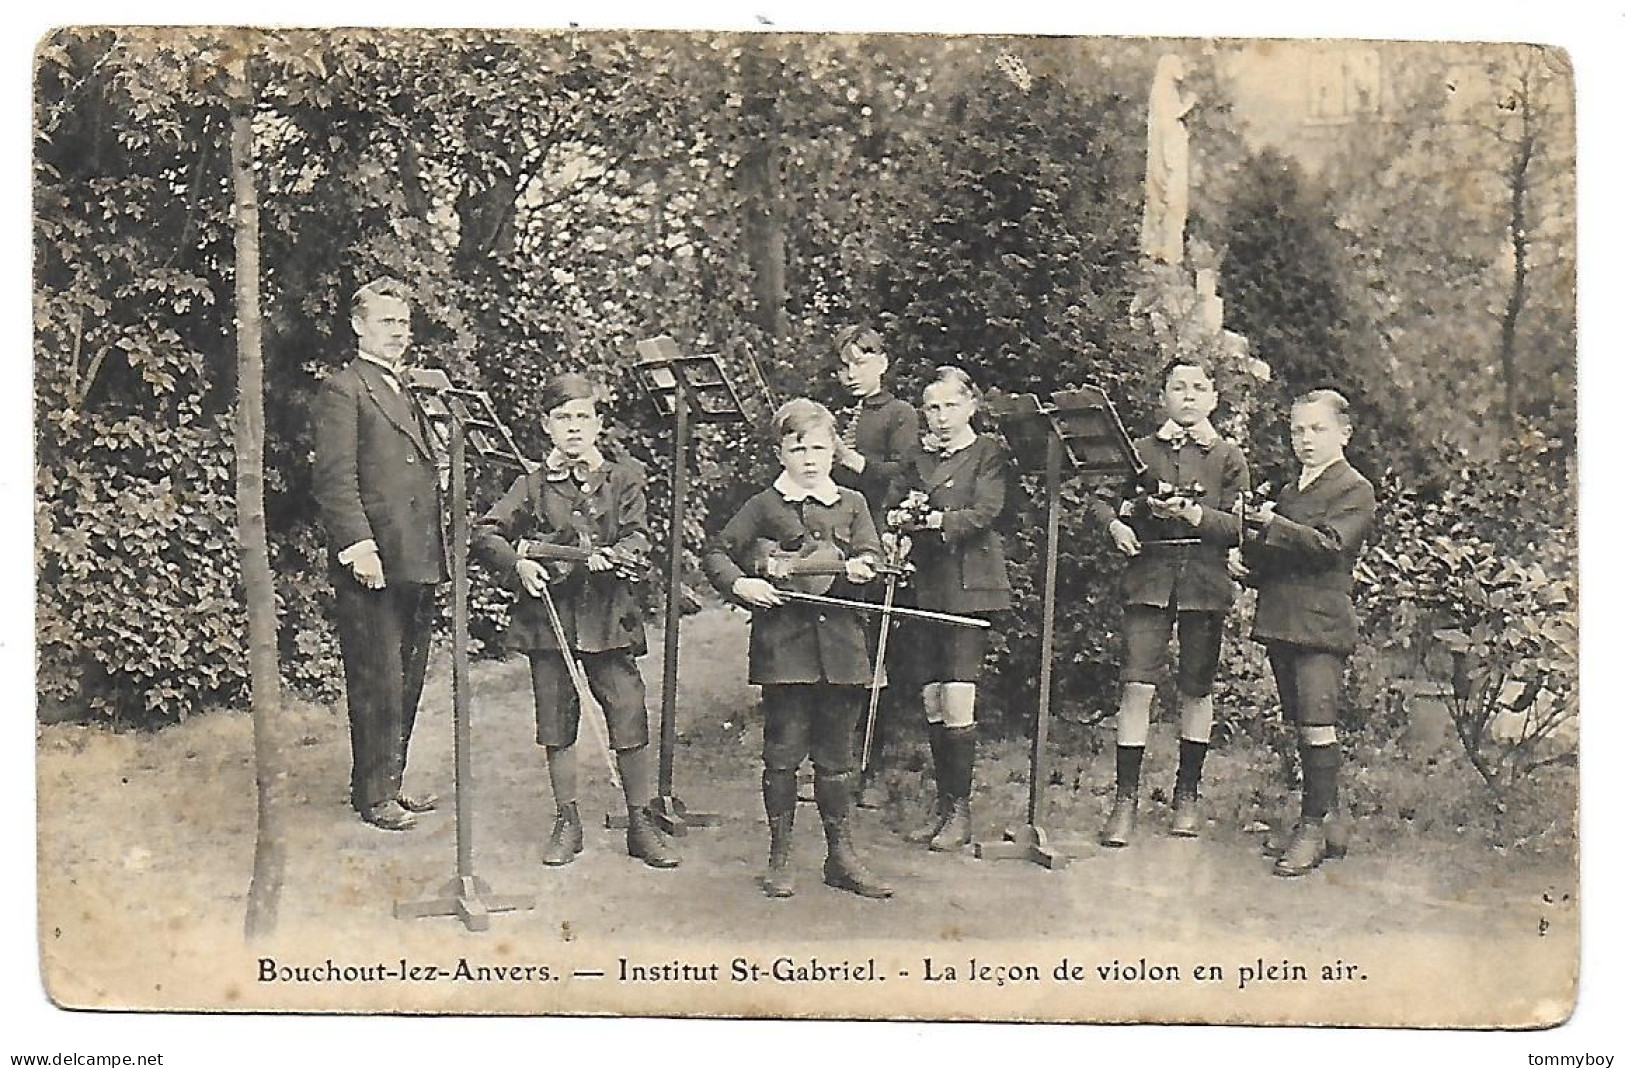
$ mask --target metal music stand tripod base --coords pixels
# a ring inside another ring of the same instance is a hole
[[[1009,828],[1000,842],[977,842],[973,848],[977,859],[990,860],[1021,860],[1030,862],[1051,870],[1060,870],[1067,867],[1075,854],[1050,846],[1046,832],[1042,828],[1029,824]]]
[[[1003,842],[976,844],[977,859],[1026,861],[1053,870],[1067,866],[1071,851],[1052,846],[1039,822],[1040,795],[1048,780],[1046,750],[1053,692],[1053,663],[1059,527],[1060,488],[1065,467],[1085,474],[1118,474],[1138,469],[1131,443],[1105,393],[1087,385],[1079,390],[1058,392],[1047,406],[1030,394],[1000,397],[990,403],[1019,465],[1044,472],[1047,507],[1043,585],[1040,685],[1030,756],[1030,777],[1026,824],[1005,831]]]
[[[441,896],[417,902],[398,902],[394,909],[394,918],[404,920],[437,917],[455,917],[461,920],[468,931],[479,932],[489,931],[491,913],[532,910],[535,906],[534,897],[493,895],[489,884],[482,878],[471,875],[453,877],[440,891]]]
[[[672,837],[683,837],[689,827],[709,827],[721,824],[724,818],[718,813],[690,811],[682,800],[674,796],[660,796],[651,800],[648,807],[652,821],[664,833]],[[613,813],[605,816],[604,825],[607,829],[626,829],[627,819],[624,813]]]

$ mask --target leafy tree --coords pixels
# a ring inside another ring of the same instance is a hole
[[[1516,433],[1516,419],[1534,419],[1544,432],[1569,440],[1574,424],[1574,120],[1572,75],[1565,56],[1554,48],[1519,45],[1461,45],[1450,68],[1441,71],[1435,51],[1388,44],[1381,54],[1391,88],[1382,123],[1359,126],[1359,136],[1329,166],[1327,178],[1361,275],[1353,293],[1374,327],[1394,385],[1414,395],[1430,426],[1439,427],[1452,446],[1483,454]],[[1485,385],[1464,392],[1461,382]]]

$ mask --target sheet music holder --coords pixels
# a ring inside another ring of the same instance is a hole
[[[407,386],[427,418],[432,448],[449,462],[451,506],[451,565],[453,589],[453,695],[454,729],[456,873],[432,898],[414,902],[397,902],[393,911],[397,919],[455,916],[471,931],[488,931],[491,913],[534,909],[534,897],[495,895],[489,884],[475,873],[473,856],[474,788],[471,753],[469,642],[468,625],[470,606],[468,568],[467,447],[472,447],[481,457],[529,468],[484,393],[456,388],[441,370],[419,368],[407,374]]]
[[[748,421],[749,413],[720,358],[717,354],[684,354],[670,335],[661,335],[637,342],[638,361],[630,371],[661,414],[673,420],[673,457],[660,724],[660,741],[657,796],[650,807],[652,817],[662,830],[677,837],[686,833],[688,826],[711,826],[721,821],[718,814],[690,810],[674,793],[674,778],[682,568],[690,435],[692,422],[739,423]]]
[[[997,419],[1019,467],[1044,472],[1047,501],[1047,511],[1042,608],[1040,686],[1030,757],[1029,793],[1026,824],[1008,829],[999,843],[976,843],[975,854],[979,859],[1028,861],[1054,870],[1067,866],[1069,854],[1051,845],[1040,821],[1040,797],[1048,779],[1046,747],[1052,700],[1054,628],[1059,529],[1060,484],[1067,468],[1076,473],[1098,476],[1135,474],[1144,469],[1113,406],[1101,388],[1086,385],[1079,389],[1057,392],[1047,405],[1031,394],[989,396],[988,409]]]

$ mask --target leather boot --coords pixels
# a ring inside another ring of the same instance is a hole
[[[561,866],[569,864],[582,852],[584,845],[583,831],[576,802],[570,802],[560,808],[542,856],[542,862],[548,866]]]
[[[758,881],[765,894],[774,898],[785,898],[794,895],[794,883],[790,868],[797,792],[795,772],[764,770],[762,777],[762,793],[770,834],[770,850],[767,868]]]
[[[1173,815],[1169,830],[1170,836],[1186,838],[1199,837],[1201,820],[1198,802],[1200,778],[1208,747],[1207,743],[1182,738],[1174,792]]]
[[[1193,791],[1187,794],[1175,793],[1172,818],[1168,832],[1171,837],[1194,838],[1199,836],[1201,823],[1200,808],[1197,794]]]
[[[892,888],[869,871],[858,858],[850,837],[850,817],[852,806],[853,775],[849,773],[834,775],[819,775],[815,781],[817,801],[826,836],[827,854],[823,872],[826,885],[870,898],[883,899],[892,897]]]
[[[945,726],[941,723],[927,723],[927,730],[932,762],[932,770],[936,791],[935,806],[930,820],[920,828],[905,835],[905,841],[914,844],[927,844],[935,837],[949,817],[951,805],[946,786],[943,741]]]
[[[640,805],[628,807],[628,816],[626,842],[628,856],[641,860],[648,866],[661,869],[671,869],[679,866],[680,858],[672,850],[654,824],[646,808]]]
[[[943,746],[947,770],[945,776],[948,793],[948,814],[941,827],[929,842],[929,850],[939,852],[957,851],[972,841],[972,825],[969,801],[974,769],[976,738],[976,727],[971,725],[964,727],[945,728]]]
[[[1137,796],[1118,794],[1101,834],[1100,842],[1104,847],[1119,848],[1126,846],[1132,838],[1137,816],[1138,800]]]
[[[1278,876],[1291,877],[1304,875],[1318,867],[1327,856],[1327,845],[1323,818],[1305,817],[1300,821],[1297,831],[1274,866],[1273,873]]]

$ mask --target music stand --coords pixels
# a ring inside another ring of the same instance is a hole
[[[1047,504],[1044,578],[1043,582],[1040,683],[1037,712],[1031,747],[1029,793],[1026,824],[1006,830],[1000,843],[976,843],[975,854],[981,860],[1025,860],[1053,870],[1066,867],[1071,857],[1051,845],[1039,821],[1039,799],[1048,779],[1046,747],[1051,706],[1059,524],[1060,487],[1065,466],[1080,474],[1103,476],[1132,473],[1141,466],[1119,417],[1102,389],[1086,385],[1079,389],[1055,393],[1050,404],[1042,404],[1034,394],[991,396],[987,406],[997,419],[1019,467],[1044,472]]]
[[[660,723],[660,741],[657,796],[650,804],[651,815],[664,832],[676,836],[685,835],[689,826],[706,827],[721,822],[718,814],[690,810],[674,793],[674,770],[683,548],[688,458],[692,422],[730,423],[746,421],[746,410],[718,356],[712,354],[684,355],[670,336],[662,335],[636,343],[639,360],[631,370],[660,413],[673,420],[673,456]]]
[[[421,368],[410,373],[407,385],[427,417],[432,444],[450,463],[453,654],[456,873],[434,898],[413,902],[396,902],[393,913],[397,919],[457,916],[469,931],[488,931],[491,913],[534,909],[534,897],[495,895],[485,880],[474,873],[473,861],[473,785],[469,704],[471,692],[469,666],[469,584],[467,562],[468,530],[466,450],[471,445],[480,456],[525,466],[525,462],[493,410],[487,394],[455,388],[442,371]]]

